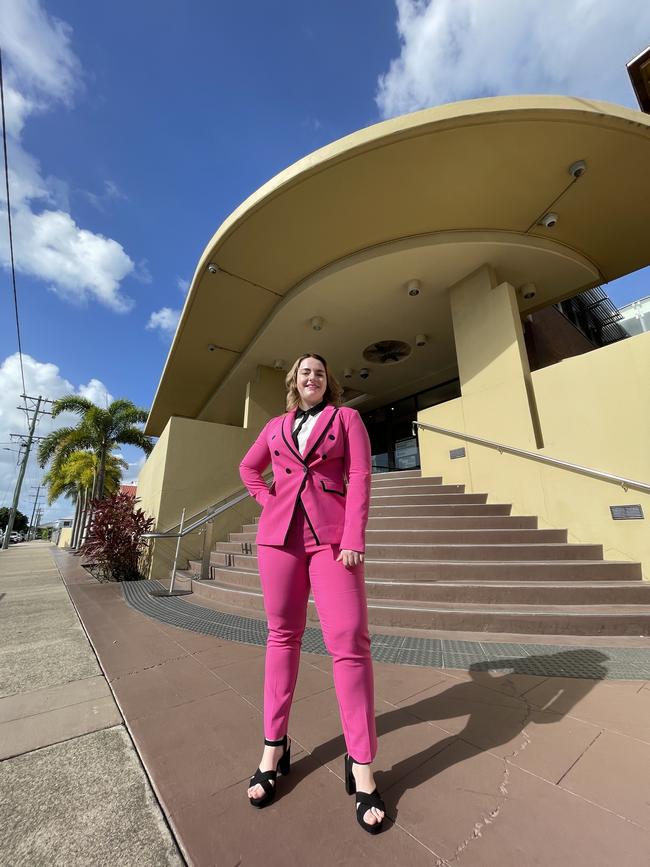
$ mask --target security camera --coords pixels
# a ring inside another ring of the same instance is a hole
[[[585,160],[578,160],[571,165],[568,170],[569,174],[575,179],[579,178],[585,173],[587,169],[587,165]]]
[[[525,300],[530,300],[537,296],[536,288],[535,284],[531,283],[527,283],[522,285],[518,289],[518,291]]]
[[[213,344],[209,344],[207,347],[208,351],[210,352],[214,352],[217,348],[217,346]]]
[[[420,293],[420,282],[416,279],[408,281],[406,285],[406,290],[409,297],[417,297]]]
[[[546,228],[554,228],[556,225],[559,219],[557,214],[553,212],[549,212],[543,216],[538,223]]]
[[[347,379],[351,378],[353,375],[353,370],[349,368],[345,368],[347,369],[344,369],[343,374],[344,378]]]
[[[209,263],[207,267],[209,272],[212,274],[216,274],[219,270],[218,266],[214,263]]]
[[[323,318],[319,316],[316,316],[311,319],[311,326],[314,331],[318,331],[322,330],[323,324]]]
[[[416,346],[420,347],[425,346],[428,341],[428,339],[426,335],[422,334],[418,334],[415,339]]]
[[[283,370],[285,369],[287,365],[285,360],[283,359],[275,359],[273,363],[273,365],[274,369],[279,370]]]
[[[370,372],[368,368],[363,368],[359,370],[359,374],[362,379],[366,379],[370,376]]]

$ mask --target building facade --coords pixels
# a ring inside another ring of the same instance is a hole
[[[161,531],[174,530],[183,511],[191,517],[241,490],[237,464],[265,422],[285,409],[285,371],[301,352],[322,353],[346,389],[343,400],[360,411],[369,430],[375,470],[422,468],[422,472],[509,501],[520,514],[538,514],[541,527],[570,526],[574,540],[601,541],[608,557],[642,561],[650,576],[650,543],[646,520],[613,521],[610,506],[639,504],[647,516],[650,500],[644,490],[593,477],[586,467],[633,481],[650,481],[648,434],[650,427],[650,336],[598,341],[573,321],[564,303],[590,291],[602,309],[598,286],[650,264],[645,228],[650,217],[650,117],[620,106],[561,97],[506,97],[456,103],[392,119],[332,143],[285,170],[253,194],[218,229],[198,263],[145,429],[159,440],[139,476],[138,497]],[[216,531],[224,533],[250,520],[258,508],[248,499],[218,518]],[[157,541],[151,574],[163,577],[171,565],[174,543]],[[519,457],[465,439],[466,435],[530,452]],[[180,558],[197,557],[198,539],[185,538]],[[558,469],[534,457],[555,457],[579,469]],[[422,428],[414,433],[414,420],[458,435]]]

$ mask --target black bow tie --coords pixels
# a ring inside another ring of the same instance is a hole
[[[300,419],[304,416],[314,415],[322,410],[326,406],[327,402],[325,399],[318,404],[310,409],[306,410],[299,408],[296,411],[296,419]]]

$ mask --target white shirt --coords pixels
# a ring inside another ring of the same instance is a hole
[[[301,455],[304,454],[306,444],[312,430],[322,410],[317,413],[312,415],[308,415],[302,426],[301,430],[298,434],[298,439],[299,451]],[[291,431],[295,431],[300,424],[302,418],[297,418]]]

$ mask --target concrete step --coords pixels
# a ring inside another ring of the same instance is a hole
[[[442,476],[418,477],[405,477],[401,474],[385,476],[379,476],[373,475],[371,479],[371,486],[373,490],[382,488],[388,486],[411,486],[418,487],[422,485],[438,485],[442,484]]]
[[[650,582],[639,581],[599,582],[582,581],[568,582],[487,582],[483,581],[467,582],[452,582],[402,581],[366,579],[366,592],[369,599],[394,599],[436,602],[479,603],[488,604],[557,604],[577,605],[588,604],[650,604]],[[260,581],[258,572],[214,567],[211,572],[212,580],[250,590],[260,590]]]
[[[446,504],[400,505],[393,504],[377,505],[370,504],[369,520],[379,517],[386,518],[467,517],[511,517],[512,504],[464,503],[455,503]],[[255,524],[259,524],[259,516],[255,516]]]
[[[533,530],[537,528],[538,520],[536,516],[500,516],[451,516],[409,517],[383,517],[369,518],[367,530],[460,530],[523,529]],[[242,526],[241,532],[256,534],[258,523],[251,523]]]
[[[484,493],[429,493],[425,494],[419,493],[394,493],[388,494],[371,492],[370,507],[391,506],[418,506],[453,505],[486,504],[488,495]]]
[[[432,494],[436,495],[447,493],[464,493],[465,485],[459,484],[435,484],[429,483],[429,480],[418,480],[418,485],[399,484],[395,483],[388,485],[379,486],[371,485],[371,498],[377,496],[422,496]]]
[[[603,554],[601,545],[558,543],[492,543],[473,544],[469,543],[446,544],[402,543],[377,544],[372,541],[366,544],[366,558],[370,561],[388,560],[411,561],[415,560],[436,561],[497,561],[513,560],[517,561],[534,560],[600,560]],[[257,550],[256,543],[251,542],[220,542],[215,545],[213,550],[218,553],[250,553],[242,550],[242,545],[250,546],[250,552],[255,554]]]
[[[447,503],[405,504],[386,503],[380,504],[370,502],[369,518],[380,517],[414,517],[451,516],[509,516],[512,508],[511,504],[488,504],[484,502],[469,503],[465,501],[461,502],[456,501]]]
[[[545,605],[587,605],[650,604],[650,582],[636,581],[622,582],[487,582],[415,582],[380,580],[366,580],[366,592],[369,599],[393,599],[435,602],[509,605],[516,604]],[[254,586],[249,577],[250,573],[242,573],[246,580],[230,581],[247,587]],[[255,575],[258,587],[260,577]]]
[[[405,601],[393,599],[380,600],[368,599],[369,622],[376,626],[415,628],[431,630],[473,630],[477,631],[528,634],[606,635],[650,635],[650,605],[550,605],[456,603]],[[245,589],[235,584],[213,581],[194,581],[193,586],[196,595],[209,597],[213,603],[233,606],[259,615],[263,610],[262,590],[251,588]],[[308,606],[308,619],[317,621],[317,613],[312,600]]]
[[[384,472],[373,472],[371,475],[371,479],[373,483],[378,480],[382,480],[399,478],[403,479],[412,478],[422,478],[421,470],[408,470]]]
[[[584,560],[467,561],[381,560],[365,559],[365,579],[380,579],[422,581],[581,581],[631,581],[642,580],[641,565],[630,561]],[[226,566],[249,571],[257,571],[257,556],[238,553],[212,551],[211,564],[216,567]]]
[[[400,543],[420,545],[435,544],[489,544],[558,543],[567,543],[567,531],[558,529],[516,529],[426,529],[367,529],[366,534],[366,544],[396,544]],[[230,543],[255,542],[256,531],[230,533]]]

